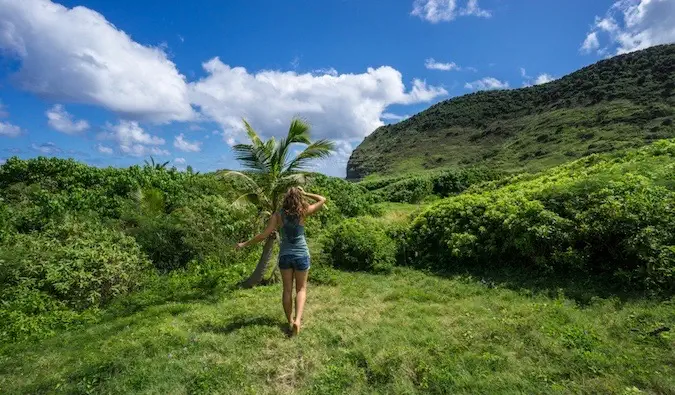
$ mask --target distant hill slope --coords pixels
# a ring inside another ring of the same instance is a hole
[[[538,170],[593,153],[640,146],[657,139],[675,137],[675,45],[663,45],[601,61],[548,84],[513,90],[479,92],[441,102],[402,122],[378,128],[355,149],[348,163],[347,179],[359,179],[372,174],[389,174],[435,168],[482,164],[506,171],[521,171]]]

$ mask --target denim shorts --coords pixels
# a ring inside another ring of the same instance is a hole
[[[298,256],[286,255],[284,256],[279,256],[279,263],[278,261],[279,268],[283,270],[288,269],[293,269],[296,271],[305,271],[309,270],[310,266],[310,256]]]

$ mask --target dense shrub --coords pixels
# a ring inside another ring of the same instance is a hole
[[[442,171],[432,177],[432,181],[433,185],[432,190],[435,195],[442,197],[447,197],[462,192],[473,185],[503,177],[503,174],[494,170],[479,168],[470,168],[466,169],[452,169]]]
[[[611,275],[618,283],[658,289],[673,289],[675,282],[675,194],[673,187],[675,155],[675,142],[662,142],[650,147],[620,155],[594,156],[544,173],[536,177],[524,177],[509,184],[446,199],[428,209],[414,221],[406,237],[407,245],[417,256],[408,260],[412,264],[443,270],[469,265],[534,266],[551,270],[578,270],[592,274]]]
[[[196,259],[202,261],[212,258],[224,264],[233,257],[233,245],[242,238],[252,234],[257,230],[256,223],[257,214],[252,206],[233,206],[230,200],[220,196],[208,195],[203,196],[183,202],[180,207],[171,213],[171,217],[182,233],[181,240],[186,249],[192,253],[190,260]]]
[[[360,185],[356,184],[340,179],[317,174],[312,176],[310,181],[306,189],[310,192],[319,194],[325,196],[327,200],[325,208],[313,216],[308,219],[306,228],[308,236],[313,236],[320,233],[329,226],[348,218],[364,215],[375,215],[379,214],[379,209],[375,206],[376,198]]]
[[[389,185],[377,193],[386,201],[406,203],[417,203],[433,193],[433,183],[430,177],[426,176],[417,176],[415,177],[407,178]]]
[[[323,237],[323,251],[324,257],[330,265],[336,268],[353,271],[387,272],[395,265],[397,249],[395,242],[386,232],[380,223],[366,218],[355,218],[346,220],[332,227]]]
[[[482,168],[468,168],[466,169],[449,169],[421,174],[367,181],[358,184],[373,192],[380,200],[392,202],[411,203],[418,203],[433,195],[440,197],[446,197],[460,193],[473,185],[503,177],[501,173],[493,170]]]
[[[0,300],[4,301],[0,313],[0,338],[13,339],[49,333],[52,329],[91,318],[91,312],[114,298],[136,289],[148,275],[151,265],[134,240],[117,231],[110,229],[91,219],[66,216],[62,222],[51,223],[45,227],[41,233],[13,234],[0,245]]]

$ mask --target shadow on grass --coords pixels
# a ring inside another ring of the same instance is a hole
[[[259,327],[263,326],[270,327],[278,327],[286,336],[290,336],[288,324],[272,317],[261,316],[259,317],[237,317],[231,322],[224,326],[211,324],[204,325],[199,329],[203,332],[208,332],[220,334],[229,334],[241,329],[251,327]]]
[[[640,299],[665,300],[669,299],[674,295],[673,291],[652,292],[636,286],[632,287],[620,283],[608,276],[604,276],[569,272],[544,272],[533,269],[521,269],[498,267],[478,267],[468,268],[464,267],[442,271],[429,271],[429,273],[448,278],[464,277],[479,282],[490,288],[500,287],[507,288],[522,293],[543,295],[553,298],[563,296],[573,300],[581,306],[588,306],[595,300],[599,298],[603,299],[614,298],[623,303]]]

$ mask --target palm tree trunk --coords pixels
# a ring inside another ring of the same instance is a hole
[[[275,241],[276,241],[276,235],[272,233],[267,239],[264,245],[262,254],[260,259],[254,271],[251,275],[242,285],[246,288],[250,288],[255,286],[259,284],[263,279],[264,274],[266,273],[269,262],[271,259]]]

